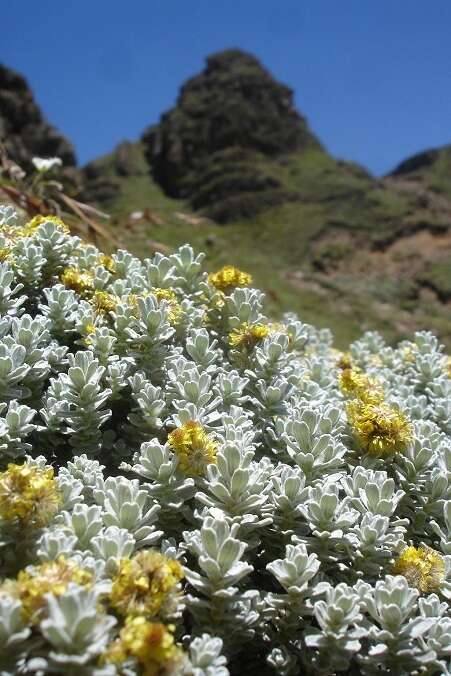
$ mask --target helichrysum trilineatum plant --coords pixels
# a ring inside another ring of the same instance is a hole
[[[393,349],[375,333],[367,333],[343,354],[332,347],[332,336],[288,315],[276,324],[263,314],[263,297],[247,273],[228,266],[208,276],[202,269],[202,258],[186,245],[174,254],[141,260],[122,250],[109,257],[72,235],[59,219],[40,217],[21,227],[11,209],[1,209],[0,272],[0,674],[180,675],[217,676],[248,674],[450,674],[451,643],[451,364],[434,335],[422,331]]]

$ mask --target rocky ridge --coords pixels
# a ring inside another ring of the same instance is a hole
[[[28,83],[24,77],[6,66],[0,64],[0,141],[4,146],[9,158],[24,168],[29,167],[32,156],[46,157],[59,156],[67,168],[76,165],[76,156],[72,144],[45,119]]]
[[[162,116],[159,124],[151,127],[143,136],[146,153],[154,178],[169,196],[188,199],[193,209],[200,209],[216,220],[224,222],[243,216],[252,216],[263,208],[296,198],[296,193],[285,188],[272,172],[265,170],[264,158],[277,158],[287,153],[320,146],[304,119],[294,107],[292,90],[274,79],[255,57],[240,50],[234,49],[217,53],[207,58],[205,69],[182,86],[175,106]]]

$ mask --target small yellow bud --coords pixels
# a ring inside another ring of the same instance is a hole
[[[251,349],[265,338],[271,333],[271,328],[267,325],[259,324],[251,325],[247,323],[244,323],[229,333],[229,344],[233,347]]]

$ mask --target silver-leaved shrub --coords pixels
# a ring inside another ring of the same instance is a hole
[[[434,335],[422,331],[393,349],[378,334],[368,333],[342,353],[333,348],[330,331],[318,331],[290,314],[276,324],[263,315],[263,294],[252,287],[250,275],[230,266],[207,276],[202,267],[203,258],[186,245],[172,255],[141,260],[122,250],[110,257],[72,235],[57,217],[38,217],[20,227],[11,208],[0,209],[0,674],[163,675],[225,676],[230,674],[451,674],[451,364]]]

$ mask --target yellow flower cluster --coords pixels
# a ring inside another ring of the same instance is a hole
[[[155,288],[150,289],[150,293],[156,297],[158,302],[162,301],[162,300],[167,302],[169,307],[168,314],[168,319],[171,324],[174,325],[178,324],[182,318],[183,312],[182,308],[179,303],[176,296],[175,292],[171,289]]]
[[[383,389],[372,379],[370,378],[357,367],[353,363],[350,353],[343,353],[339,359],[337,365],[340,370],[338,378],[339,386],[342,392],[348,397],[356,397],[367,402],[375,402],[382,401],[384,397]]]
[[[5,246],[6,247],[0,247],[0,262],[2,262],[6,260],[10,257],[11,253],[11,252],[10,248]]]
[[[61,497],[57,482],[54,478],[54,472],[52,468],[47,469],[31,466],[26,463],[22,465],[9,464],[7,470],[0,474],[0,516],[6,520],[18,520],[21,526],[40,528],[47,525],[58,511],[61,501]]]
[[[442,584],[445,578],[445,565],[444,558],[436,551],[426,546],[421,546],[418,548],[411,546],[405,549],[396,560],[392,572],[396,575],[403,575],[411,586],[415,587],[421,592],[426,593],[430,593],[438,590]]]
[[[114,260],[111,256],[105,254],[101,254],[98,258],[98,264],[105,268],[105,269],[113,275],[116,271],[116,264]]]
[[[116,612],[125,618],[125,622],[116,640],[112,642],[102,658],[101,662],[119,664],[130,658],[135,658],[143,669],[139,672],[149,676],[168,676],[176,671],[176,667],[184,658],[184,653],[174,642],[173,631],[174,627],[153,620],[175,613],[179,593],[178,585],[184,576],[183,568],[178,562],[165,556],[155,549],[149,549],[138,552],[133,558],[119,561],[117,571],[112,580],[112,586],[109,596],[109,602]]]
[[[60,277],[61,281],[66,287],[71,289],[83,296],[90,296],[94,291],[94,285],[93,276],[90,272],[82,271],[75,267],[67,267],[62,273]]]
[[[176,602],[176,586],[184,576],[183,569],[178,562],[165,556],[156,550],[148,549],[140,552],[130,559],[124,559],[119,562],[118,570],[113,578],[110,599],[111,604],[118,613],[125,616],[137,616],[154,617],[171,611]]]
[[[367,401],[358,399],[349,403],[347,407],[348,420],[360,447],[369,454],[380,457],[384,457],[404,450],[412,440],[412,426],[403,413],[383,401]]]
[[[101,315],[115,310],[117,305],[118,299],[115,295],[104,291],[97,290],[94,293],[90,301],[94,308],[96,313]]]
[[[103,658],[102,662],[120,664],[130,657],[135,658],[142,667],[141,673],[145,676],[168,676],[176,670],[176,665],[184,659],[183,651],[174,643],[173,626],[166,626],[161,623],[148,621],[142,617],[127,618],[125,625],[121,630],[118,639],[111,644]]]
[[[125,619],[117,638],[111,643],[101,658],[101,664],[110,663],[119,664],[130,658],[137,660],[141,668],[140,672],[149,676],[160,676],[174,674],[185,656],[181,648],[175,644],[173,633],[175,627],[158,622],[161,616],[173,613],[176,608],[178,592],[177,585],[184,576],[183,570],[180,564],[157,551],[152,549],[141,551],[131,559],[119,561],[117,574],[113,576],[111,592],[100,599],[99,612],[103,612],[106,603],[110,604],[117,613]],[[0,586],[0,595],[5,594],[20,601],[23,620],[31,627],[38,627],[45,613],[47,593],[57,597],[64,595],[71,583],[88,588],[94,584],[93,574],[61,554],[56,560],[29,567],[19,572],[16,579],[6,579]]]
[[[61,229],[64,234],[70,234],[69,228],[59,217],[50,215],[45,216],[41,215],[37,215],[30,220],[30,221],[26,223],[24,227],[20,229],[19,234],[20,237],[28,237],[33,235],[39,227],[41,225],[47,222],[51,222],[55,225]]]
[[[342,370],[339,376],[339,385],[342,392],[349,397],[356,397],[367,402],[374,401],[372,402],[382,401],[384,394],[382,388],[366,375],[356,368],[348,368]]]
[[[224,293],[229,293],[238,287],[244,287],[252,284],[252,278],[250,274],[244,272],[233,266],[228,265],[213,273],[208,276],[208,281],[218,290]]]
[[[92,334],[96,331],[96,327],[93,323],[89,323],[84,326],[84,327],[82,331],[83,336],[83,342],[86,346],[90,346],[92,343]]]
[[[412,439],[412,428],[411,424],[403,413],[386,402],[383,388],[354,365],[349,354],[342,354],[337,364],[340,370],[338,380],[341,391],[348,397],[354,399],[348,403],[346,408],[348,420],[358,444],[366,452],[377,457],[384,457],[405,449]]]
[[[16,580],[6,580],[0,588],[0,593],[4,591],[21,601],[23,618],[27,623],[34,624],[39,621],[41,612],[45,605],[45,594],[50,593],[56,596],[62,595],[67,589],[68,585],[72,582],[82,586],[90,586],[92,582],[92,574],[81,568],[74,562],[61,555],[55,560],[44,563],[38,566],[33,566],[19,572]]]
[[[229,334],[229,345],[235,348],[242,348],[250,350],[257,344],[266,338],[271,332],[271,326],[260,324],[251,325],[246,322],[233,330]]]
[[[341,352],[335,349],[334,352],[338,358],[337,363],[337,367],[342,370],[352,369],[354,365],[350,353],[346,352]]]
[[[189,421],[182,426],[172,431],[168,436],[168,444],[178,457],[179,461],[179,465],[186,474],[197,476],[201,476],[205,474],[206,465],[216,462],[217,446],[205,431],[200,423],[193,421]]]
[[[24,238],[33,236],[40,225],[50,221],[60,228],[61,231],[65,234],[70,234],[70,231],[67,225],[58,217],[50,215],[46,216],[41,215],[37,215],[21,227],[7,228],[6,226],[2,226],[1,230],[6,242],[4,246],[0,248],[0,263],[11,258],[12,248],[17,241]]]
[[[94,289],[94,279],[92,274],[88,271],[82,271],[75,267],[68,267],[62,273],[60,277],[63,284],[68,288],[72,289],[91,303],[97,315],[104,315],[115,310],[119,299],[115,295],[105,291]],[[110,267],[115,265],[114,261],[111,257],[101,255],[98,260],[110,271]],[[95,327],[91,323],[92,330],[84,333],[92,333]],[[89,338],[85,338],[84,342],[89,345]]]

